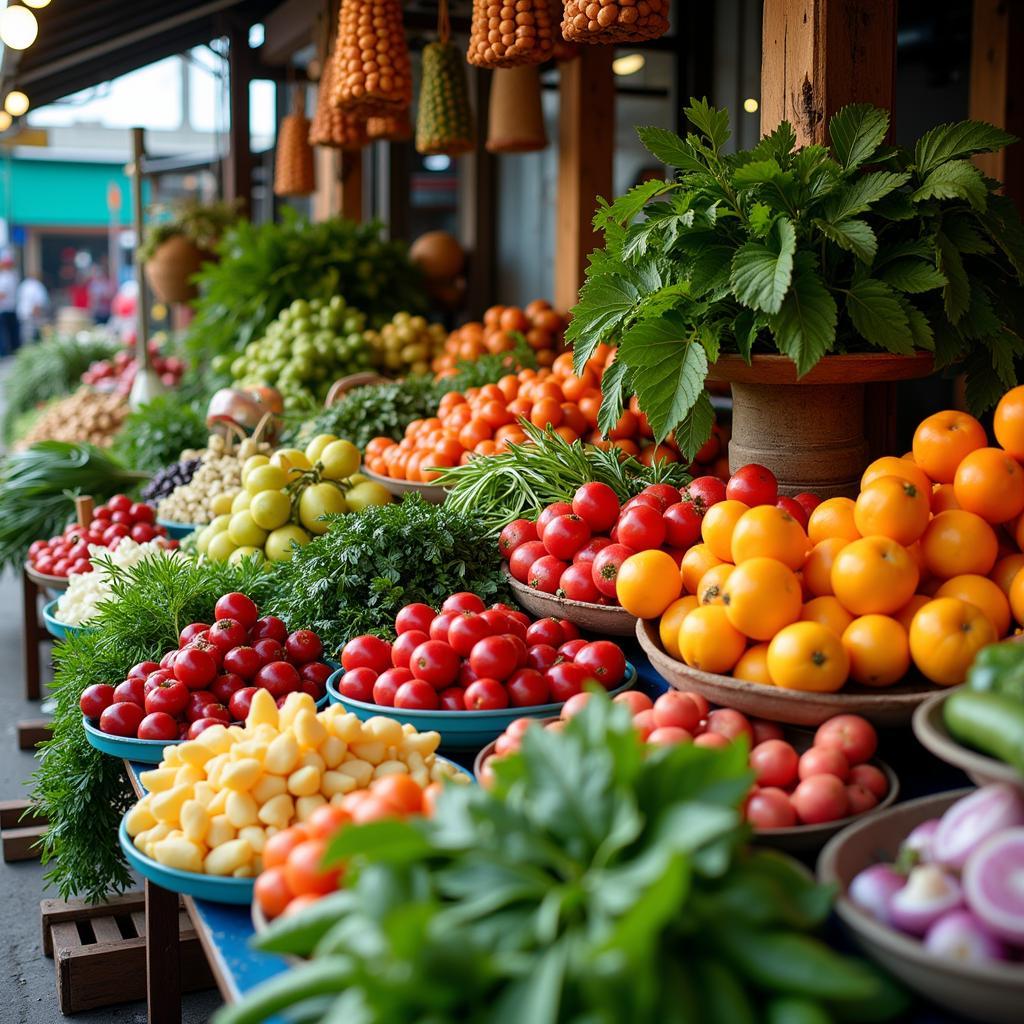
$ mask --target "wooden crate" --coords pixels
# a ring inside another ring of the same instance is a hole
[[[17,724],[18,745],[20,750],[35,750],[37,745],[50,739],[52,735],[52,723],[48,718],[20,720]]]
[[[66,1015],[127,1002],[146,999],[145,902],[143,893],[127,893],[100,905],[91,905],[80,900],[43,900],[40,905],[44,954],[55,961],[57,991],[61,1012]],[[186,992],[200,991],[213,987],[214,981],[198,938],[185,910],[179,911],[179,943],[182,990]]]
[[[25,814],[30,808],[29,802],[24,800],[0,801],[0,839],[4,862],[10,862],[36,859],[40,856],[37,844],[47,826],[45,819],[33,813]]]

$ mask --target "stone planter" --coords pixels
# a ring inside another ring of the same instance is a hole
[[[866,428],[872,418],[888,414],[888,410],[874,407],[868,383],[916,379],[929,375],[933,369],[933,354],[924,352],[909,356],[874,353],[826,356],[807,374],[798,380],[794,363],[782,355],[754,355],[749,365],[738,355],[723,355],[711,369],[711,379],[729,382],[733,390],[733,416],[729,458],[732,472],[750,462],[765,465],[777,476],[781,494],[812,491],[824,498],[856,495],[861,475],[870,457]]]
[[[190,283],[191,277],[198,272],[203,262],[213,259],[213,255],[201,249],[183,235],[175,235],[160,245],[144,266],[148,283],[159,300],[166,303],[185,303],[194,300],[198,293],[196,287]]]

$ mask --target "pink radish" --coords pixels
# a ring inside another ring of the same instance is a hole
[[[997,936],[1015,945],[1024,945],[1024,826],[1005,830],[991,837],[972,852],[964,868],[962,876],[965,896],[968,906],[987,928]]]

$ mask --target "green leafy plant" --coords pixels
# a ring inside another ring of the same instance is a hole
[[[749,850],[740,808],[751,780],[744,743],[718,750],[682,745],[644,752],[627,710],[604,698],[594,699],[558,733],[535,726],[526,731],[520,752],[496,762],[494,787],[447,785],[432,817],[345,827],[331,840],[326,860],[345,864],[345,889],[275,922],[255,942],[262,950],[310,957],[218,1013],[214,1024],[256,1024],[287,1010],[288,1019],[308,1022],[518,1024],[614,1024],[661,1021],[671,1024],[752,1024],[756,1021],[886,1020],[906,1012],[908,1000],[880,971],[861,959],[835,952],[813,935],[829,912],[833,893],[792,860],[771,850]]]
[[[198,402],[188,400],[179,392],[173,391],[156,397],[126,418],[112,446],[112,453],[133,469],[153,473],[178,461],[183,450],[205,448],[209,435],[203,408]]]
[[[736,352],[748,360],[756,350],[774,350],[789,357],[803,376],[826,354],[875,349],[905,355],[917,350],[933,351],[937,370],[955,366],[966,371],[968,400],[975,412],[989,408],[1017,379],[1013,359],[1023,353],[1024,230],[1012,204],[968,159],[972,154],[997,150],[1016,140],[1007,133],[979,121],[942,125],[924,134],[911,151],[884,145],[889,114],[869,105],[851,105],[837,112],[829,124],[832,145],[796,148],[793,127],[786,121],[751,149],[728,155],[722,150],[730,134],[728,114],[694,99],[685,112],[694,130],[684,138],[662,128],[639,128],[638,135],[653,155],[679,172],[673,180],[645,182],[598,211],[594,224],[604,232],[605,246],[593,254],[568,333],[580,367],[602,341],[618,344],[617,360],[603,378],[602,430],[616,422],[625,397],[635,393],[659,440],[671,432],[690,458],[712,430],[713,410],[703,382],[720,352]]]
[[[223,235],[238,219],[238,204],[225,201],[217,201],[207,204],[192,202],[156,206],[149,212],[154,219],[146,229],[143,241],[138,250],[138,258],[144,262],[152,258],[159,247],[172,238],[181,236],[192,242],[203,251],[212,252]]]

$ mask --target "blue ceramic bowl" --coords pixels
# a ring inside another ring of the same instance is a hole
[[[183,523],[157,518],[156,523],[166,529],[170,539],[180,540],[188,536],[202,527],[192,524]]]
[[[397,709],[351,699],[341,695],[335,686],[345,671],[340,668],[327,680],[327,692],[331,703],[340,703],[362,721],[378,715],[394,719],[403,724],[412,724],[419,731],[437,731],[441,736],[442,747],[464,750],[480,748],[498,737],[512,721],[520,717],[543,718],[559,717],[563,702],[535,706],[486,711],[465,711],[461,712]],[[628,662],[626,680],[611,693],[615,695],[633,687],[637,677],[635,668]]]
[[[82,625],[70,625],[62,622],[55,617],[59,598],[44,604],[43,613],[44,622],[47,632],[56,639],[66,639],[71,636],[94,631],[94,627]]]
[[[163,866],[138,850],[127,833],[122,819],[119,831],[120,845],[131,866],[146,879],[171,891],[215,902],[242,905],[250,905],[253,898],[254,878],[224,877],[184,871]]]

